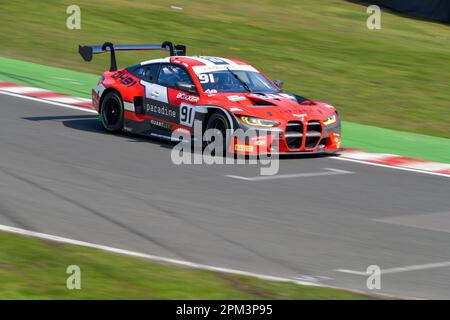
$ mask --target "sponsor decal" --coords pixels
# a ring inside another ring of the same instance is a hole
[[[335,143],[338,149],[339,147],[340,149],[341,139],[341,138],[339,133],[332,133],[332,138]]]
[[[304,113],[302,114],[292,114],[293,116],[301,119],[301,121],[304,121],[304,118],[308,115]]]
[[[112,75],[111,78],[118,80],[120,83],[128,87],[134,86],[137,82],[131,77],[127,75],[122,71],[118,71],[118,72]]]
[[[217,57],[205,56],[198,56],[198,58],[208,61],[216,65],[227,65],[230,64],[226,61],[222,59]]]
[[[172,126],[172,125],[169,124],[158,120],[149,119],[148,122],[152,127],[156,127],[168,130],[171,130]]]
[[[156,100],[150,99],[145,99],[144,110],[145,114],[151,116],[164,120],[177,123],[178,121],[179,108],[170,105]]]
[[[235,107],[233,107],[229,110],[232,112],[243,112],[243,110],[239,108]]]
[[[194,103],[198,102],[200,98],[196,96],[191,95],[181,92],[179,92],[176,97],[178,99],[185,100],[190,102],[194,102]]]
[[[219,92],[215,89],[208,89],[204,91],[206,92],[204,93],[211,94],[216,94]]]
[[[246,71],[250,71],[257,72],[257,70],[253,67],[249,65],[210,65],[208,66],[204,65],[202,66],[193,66],[192,68],[195,74],[199,75],[200,74],[204,73],[208,73],[216,71],[226,71],[227,69],[239,71],[238,70]]]
[[[257,136],[255,137],[251,137],[250,140],[251,143],[257,146],[263,146],[267,145],[268,139],[271,136]]]
[[[304,109],[286,109],[278,111],[281,113],[294,113],[299,114],[298,112],[302,113],[300,114],[304,114],[308,115],[308,111]]]
[[[253,146],[247,145],[235,144],[235,151],[242,152],[253,152],[254,149]]]
[[[244,100],[247,99],[243,96],[235,95],[230,96],[226,97],[228,98],[228,100],[235,102]]]

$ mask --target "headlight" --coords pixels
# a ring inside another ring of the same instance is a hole
[[[323,123],[323,124],[327,126],[328,125],[332,125],[332,124],[336,123],[337,119],[337,116],[335,112],[334,114],[327,118]]]
[[[280,123],[275,121],[263,119],[245,116],[239,116],[239,119],[244,123],[251,126],[268,127],[272,127],[280,125],[278,124]]]

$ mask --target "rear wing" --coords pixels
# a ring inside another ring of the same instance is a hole
[[[117,51],[125,51],[148,50],[160,50],[169,51],[171,56],[182,56],[186,55],[186,46],[182,45],[173,45],[170,41],[166,41],[160,45],[147,44],[145,45],[114,45],[110,42],[106,42],[102,45],[87,46],[83,46],[79,45],[79,52],[82,57],[85,61],[91,61],[93,57],[93,54],[99,54],[109,52],[111,53],[110,71],[117,71],[117,65],[115,53]]]

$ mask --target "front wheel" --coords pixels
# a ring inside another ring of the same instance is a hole
[[[124,121],[124,111],[122,99],[118,93],[114,91],[107,93],[107,94],[102,101],[100,112],[100,119],[103,126],[107,131],[115,133],[119,132],[123,129]]]
[[[230,141],[229,142],[230,137],[227,136],[231,127],[227,118],[222,112],[216,112],[211,115],[207,122],[204,138],[205,138],[204,144],[205,148],[214,149],[214,145],[218,143],[214,141],[221,136],[222,139],[221,143],[222,147],[222,150],[225,154]]]

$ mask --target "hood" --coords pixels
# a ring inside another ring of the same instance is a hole
[[[301,98],[287,93],[270,94],[248,93],[219,93],[210,97],[209,102],[223,107],[235,114],[251,116],[272,120],[283,120],[287,121],[300,120],[323,120],[327,118],[335,112],[335,108],[328,104]]]

